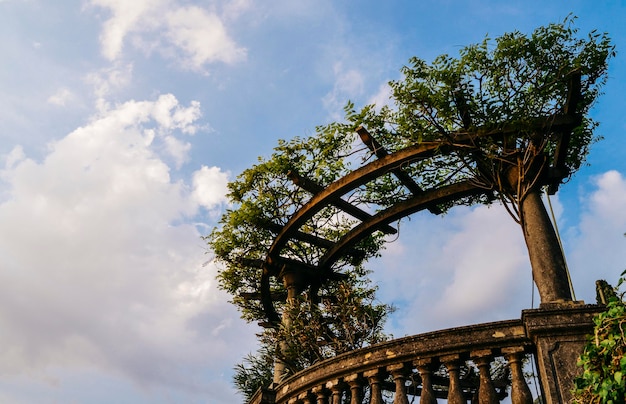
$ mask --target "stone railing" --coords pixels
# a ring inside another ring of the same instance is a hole
[[[508,395],[512,404],[533,404],[533,397],[522,372],[522,360],[529,355],[537,364],[541,393],[545,404],[568,402],[573,378],[576,372],[576,358],[581,351],[586,334],[592,330],[591,316],[598,311],[598,306],[569,303],[524,311],[521,319],[468,326],[433,332],[397,339],[340,355],[314,365],[296,374],[270,389],[260,390],[249,404],[320,404],[361,403],[380,404],[391,401],[395,404],[407,404],[418,395],[420,404],[435,404],[438,398],[454,404],[478,403],[485,404],[499,403]],[[502,372],[494,372],[498,367]]]

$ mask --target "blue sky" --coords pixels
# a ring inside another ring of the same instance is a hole
[[[442,53],[454,54],[464,45],[513,30],[526,32],[574,13],[581,33],[596,29],[609,32],[617,47],[605,92],[593,111],[605,139],[594,146],[586,166],[552,199],[578,299],[593,303],[595,279],[614,281],[626,266],[626,178],[623,100],[625,92],[626,7],[622,1],[425,1],[233,0],[88,0],[82,1],[0,0],[0,48],[4,62],[0,68],[0,385],[0,402],[23,403],[149,403],[189,402],[225,404],[242,402],[231,385],[232,366],[255,347],[256,326],[245,324],[215,285],[215,268],[201,239],[216,223],[225,205],[225,184],[262,155],[269,155],[278,139],[313,134],[315,126],[341,118],[343,105],[350,99],[358,106],[386,99],[388,80],[399,79],[399,70],[413,54],[429,60]],[[402,223],[400,238],[389,245],[381,258],[371,263],[381,300],[399,307],[389,323],[389,332],[399,336],[459,325],[520,317],[520,311],[537,304],[521,232],[500,206],[455,209],[443,218],[420,214]]]

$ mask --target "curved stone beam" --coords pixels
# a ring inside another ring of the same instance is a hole
[[[363,222],[355,227],[347,233],[327,251],[320,261],[318,267],[324,271],[329,271],[332,264],[338,260],[350,248],[383,226],[424,209],[443,203],[469,196],[481,194],[489,191],[484,188],[478,186],[470,180],[467,180],[433,189],[422,191],[422,193],[411,198],[397,203],[385,210],[381,211],[374,215],[368,220]]]
[[[442,147],[446,147],[440,142],[425,142],[418,145],[412,146],[386,156],[357,169],[329,185],[321,192],[315,195],[300,209],[294,214],[276,237],[268,253],[268,263],[272,266],[272,260],[280,255],[280,251],[304,223],[329,204],[331,200],[342,196],[350,191],[375,179],[390,171],[397,166],[433,156]]]

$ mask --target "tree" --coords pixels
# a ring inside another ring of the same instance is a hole
[[[312,137],[280,141],[273,155],[242,173],[229,187],[234,208],[226,212],[207,240],[223,266],[218,275],[220,286],[229,293],[247,321],[269,321],[273,331],[264,334],[274,342],[281,330],[279,313],[289,313],[297,296],[305,296],[308,313],[333,309],[319,303],[336,293],[339,283],[367,275],[363,265],[383,248],[386,234],[395,232],[386,222],[358,238],[331,261],[326,254],[372,212],[385,212],[421,195],[445,190],[455,197],[437,199],[427,208],[434,213],[442,213],[453,206],[502,201],[523,230],[535,279],[543,303],[571,299],[563,254],[540,197],[544,186],[552,193],[584,163],[597,125],[588,115],[607,76],[607,61],[615,52],[607,35],[593,31],[585,38],[579,38],[570,16],[561,23],[539,28],[529,35],[515,32],[463,48],[457,58],[442,54],[430,64],[416,57],[402,70],[403,78],[390,83],[392,104],[378,108],[372,104],[357,111],[351,102],[346,107],[346,121],[320,126]],[[289,237],[278,240],[311,198],[352,173],[355,166],[366,167],[372,159],[417,149],[421,152],[385,173],[373,177],[298,221],[297,231],[290,230]],[[367,147],[356,147],[357,132]],[[316,333],[302,338],[325,340]],[[278,355],[284,355],[290,345],[286,342]]]

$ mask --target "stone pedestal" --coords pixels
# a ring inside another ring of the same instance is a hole
[[[577,360],[582,351],[588,335],[593,333],[593,316],[603,310],[599,305],[586,305],[582,302],[544,303],[539,309],[523,310],[522,315],[522,320],[526,329],[526,333],[536,346],[536,360],[542,387],[543,404],[561,404],[570,402],[572,396],[571,391],[574,387],[574,378],[580,374],[581,370],[576,366]]]

